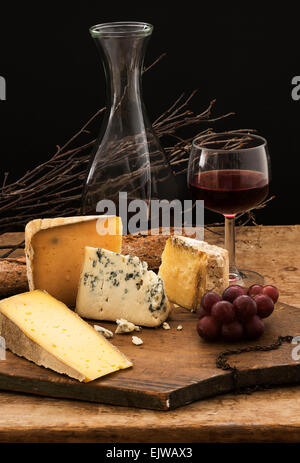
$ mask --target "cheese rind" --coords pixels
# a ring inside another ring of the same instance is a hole
[[[86,247],[83,267],[81,274],[76,304],[76,312],[83,317],[100,320],[116,321],[118,319],[125,319],[134,324],[152,327],[160,325],[168,317],[171,307],[165,294],[163,280],[153,272],[148,270],[147,263],[141,261],[136,257],[126,256],[103,249]]]
[[[7,348],[17,355],[27,358],[37,364],[69,376],[78,380],[87,382],[118,370],[132,366],[132,364],[122,353],[75,313],[47,293],[39,290],[20,294],[0,301],[0,334],[5,338]]]
[[[169,238],[162,255],[162,262],[159,271],[159,276],[163,279],[167,295],[169,300],[181,306],[189,309],[195,311],[199,305],[202,295],[208,291],[214,291],[221,294],[228,285],[229,269],[228,253],[225,249],[211,245],[205,242],[186,237],[173,235]]]
[[[71,308],[75,305],[77,290],[84,252],[84,247],[88,245],[106,248],[120,253],[122,237],[122,223],[120,217],[110,216],[84,216],[82,217],[74,217],[33,220],[26,225],[25,232],[25,250],[28,281],[30,290],[39,289],[46,290],[53,296],[62,301]],[[109,229],[107,234],[98,234],[99,228],[104,228],[104,224]]]

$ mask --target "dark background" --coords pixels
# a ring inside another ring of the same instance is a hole
[[[300,74],[299,12],[284,4],[268,7],[231,6],[228,2],[223,6],[217,3],[191,2],[82,2],[81,6],[75,3],[62,2],[19,3],[1,4],[0,44],[0,74],[7,80],[7,101],[0,101],[1,135],[1,178],[5,171],[10,171],[11,181],[55,152],[57,144],[63,145],[105,102],[105,82],[97,50],[87,30],[91,25],[112,20],[141,20],[154,24],[154,32],[148,47],[145,65],[149,64],[163,52],[167,52],[167,57],[144,77],[144,99],[151,121],[172,104],[182,91],[200,90],[190,105],[197,112],[204,110],[212,99],[216,98],[215,115],[234,111],[236,116],[216,124],[215,129],[254,128],[268,140],[272,166],[272,180],[271,193],[277,196],[265,209],[257,214],[257,222],[265,224],[285,224],[300,223],[298,201],[300,134],[300,101],[291,100],[292,78]],[[95,136],[99,128],[95,126]]]

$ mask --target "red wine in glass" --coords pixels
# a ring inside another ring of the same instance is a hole
[[[189,186],[190,192],[195,199],[204,200],[205,207],[210,210],[226,215],[230,215],[249,210],[254,207],[265,199],[268,193],[269,186],[267,177],[262,172],[251,170],[229,169],[211,170],[200,172],[192,177]]]
[[[267,196],[269,187],[270,167],[267,143],[264,138],[253,134],[237,132],[212,133],[201,135],[193,140],[189,159],[188,174],[188,187],[194,199],[203,200],[205,208],[225,216],[225,245],[229,255],[229,281],[249,286],[255,283],[263,284],[263,276],[252,270],[238,270],[235,263],[235,215],[250,210],[258,206]]]

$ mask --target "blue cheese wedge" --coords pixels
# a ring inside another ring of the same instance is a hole
[[[140,261],[138,257],[125,256],[105,249],[86,247],[76,303],[76,312],[81,316],[89,319],[114,321],[124,319],[136,325],[151,327],[159,326],[167,319],[171,307],[165,293],[163,280],[153,272],[148,270],[147,263]]]

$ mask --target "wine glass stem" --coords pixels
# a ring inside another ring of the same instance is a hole
[[[240,276],[236,266],[235,259],[235,216],[225,216],[225,248],[227,249],[229,256],[229,280],[236,280],[240,279]]]

